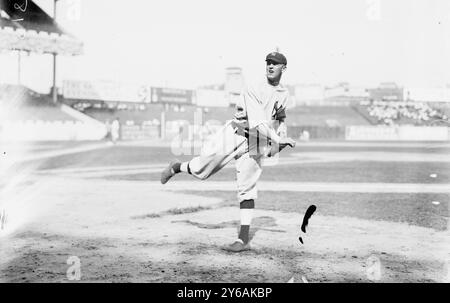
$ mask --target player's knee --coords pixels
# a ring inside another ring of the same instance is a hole
[[[199,174],[199,179],[202,180],[207,180],[211,175],[211,173],[205,173],[200,175]]]
[[[189,170],[189,174],[193,175],[196,178],[200,180],[205,180],[209,178],[211,174],[211,173],[208,172],[203,170],[191,170],[193,169]]]

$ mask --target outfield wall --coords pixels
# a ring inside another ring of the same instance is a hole
[[[446,141],[450,140],[450,127],[432,126],[347,126],[345,130],[345,139],[351,141]]]
[[[331,128],[329,127],[305,126],[303,127],[288,127],[288,135],[299,140],[299,135],[304,131],[308,131],[310,139],[329,140],[370,141],[450,141],[450,127],[427,127],[405,126],[352,126]],[[3,121],[0,124],[0,141],[66,141],[99,140],[105,139],[107,131],[105,126],[94,123],[89,123],[77,121]],[[155,139],[161,136],[159,126],[130,126],[122,125],[122,140],[142,140]],[[167,139],[176,137],[181,135],[184,140],[191,140],[191,134],[199,135],[204,133],[190,124],[187,131],[180,135],[178,128],[167,134]],[[213,130],[208,131],[209,135]],[[202,137],[208,136],[205,133]]]
[[[345,140],[345,135],[346,129],[343,127],[339,127],[317,126],[288,126],[288,136],[294,139],[299,139],[303,131],[307,131],[309,135],[309,139],[330,140]]]
[[[144,140],[159,139],[160,137],[160,126],[148,125],[122,125],[121,128],[121,139],[124,140]]]

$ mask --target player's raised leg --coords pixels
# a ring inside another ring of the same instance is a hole
[[[199,156],[193,158],[189,161],[184,162],[176,161],[172,161],[161,174],[161,183],[165,184],[175,175],[182,172],[190,174],[198,179],[205,180],[217,172],[221,169],[240,153],[241,153],[246,141],[245,137],[236,134],[236,132],[231,123],[228,123],[213,136],[204,145]]]
[[[183,163],[179,161],[175,160],[170,162],[168,166],[162,171],[161,176],[161,183],[164,184],[168,182],[170,178],[171,178],[176,174],[181,172],[181,169],[182,165],[185,170],[185,172],[189,172],[188,167],[188,163]]]

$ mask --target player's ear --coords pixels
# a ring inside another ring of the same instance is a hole
[[[282,68],[282,72],[284,73],[287,68],[287,65],[284,64]]]

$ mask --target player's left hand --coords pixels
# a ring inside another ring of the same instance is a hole
[[[288,137],[284,138],[281,138],[279,145],[280,145],[280,148],[285,148],[283,147],[289,146],[293,148],[294,146],[295,148],[296,142],[296,141]]]
[[[288,138],[282,138],[279,145],[273,144],[268,154],[267,155],[268,157],[272,157],[279,153],[281,151],[286,147],[288,146],[293,147],[295,147],[296,143],[296,141],[292,139],[287,137]]]

